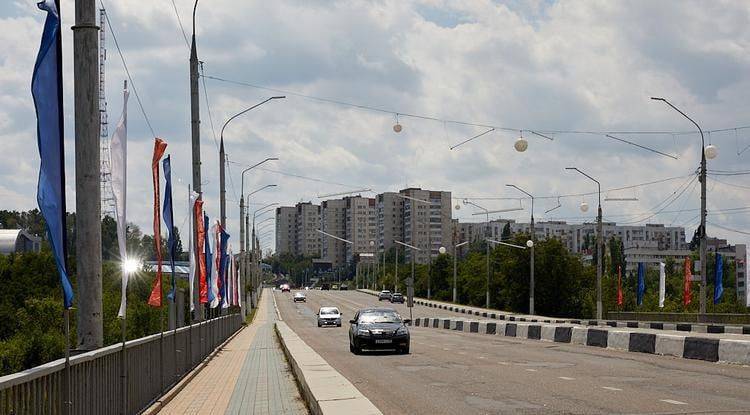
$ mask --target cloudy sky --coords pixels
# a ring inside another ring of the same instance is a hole
[[[604,193],[611,198],[638,198],[635,202],[603,202],[605,219],[623,223],[661,223],[685,226],[690,236],[698,223],[699,185],[689,177],[699,165],[700,137],[686,119],[649,96],[664,96],[709,130],[726,130],[705,135],[720,151],[708,170],[730,172],[750,170],[750,129],[736,128],[750,125],[750,3],[743,1],[443,1],[439,0],[323,1],[297,0],[255,1],[204,0],[198,5],[196,27],[199,55],[206,75],[239,82],[229,83],[207,78],[201,86],[201,152],[208,213],[218,216],[218,155],[216,139],[222,124],[235,113],[283,90],[288,98],[273,101],[232,122],[224,133],[230,164],[227,195],[230,233],[238,234],[240,169],[270,156],[282,160],[246,174],[245,193],[268,183],[279,186],[252,197],[253,208],[266,203],[321,202],[317,196],[367,188],[379,193],[411,186],[452,191],[456,198],[470,197],[490,209],[524,206],[507,217],[528,221],[530,202],[504,199],[520,196],[504,184],[515,183],[538,197],[535,208],[536,220],[559,219],[577,222],[595,219],[596,196],[561,197],[559,210],[543,213],[559,204],[556,196],[596,191],[595,184],[563,168],[575,165],[601,181],[603,190],[656,181],[661,183]],[[103,1],[155,134],[168,142],[173,161],[177,224],[186,228],[187,188],[191,175],[188,47],[177,17],[189,35],[192,0],[111,0]],[[29,84],[45,16],[31,0],[4,0],[0,5],[0,131],[4,157],[0,167],[0,209],[34,209],[38,162],[34,114]],[[750,209],[727,210],[750,207],[750,175],[712,175],[708,183],[709,235],[749,243]],[[150,156],[154,139],[132,93],[129,108],[129,220],[148,230],[151,218]],[[74,166],[72,38],[73,0],[63,0],[68,206],[75,206]],[[107,99],[111,132],[122,109],[123,66],[107,30]],[[488,129],[450,122],[456,120],[520,130],[548,131],[554,142],[523,131],[530,148],[521,154],[512,147],[520,132],[498,129],[451,151],[451,146]],[[675,160],[606,138],[606,132],[676,156]],[[394,113],[425,115],[439,121],[400,116],[403,132],[393,133]],[[322,98],[386,110],[374,111],[310,98]],[[469,205],[453,215],[476,222]],[[584,214],[578,208],[583,200],[593,207]],[[603,132],[595,134],[550,133],[554,131]],[[628,132],[676,131],[659,135]]]

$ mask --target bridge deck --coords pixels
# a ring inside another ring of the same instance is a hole
[[[205,368],[173,399],[159,413],[167,414],[306,414],[307,410],[300,396],[291,372],[275,337],[273,327],[276,317],[270,292],[266,292],[262,297],[258,311],[252,324],[244,329],[221,350]]]

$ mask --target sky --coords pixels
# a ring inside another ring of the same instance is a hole
[[[251,196],[251,210],[268,203],[321,202],[321,195],[367,189],[366,195],[412,187],[452,191],[455,217],[471,222],[483,219],[461,200],[466,197],[491,210],[524,207],[497,217],[528,221],[531,203],[505,184],[514,183],[535,196],[535,220],[566,220],[571,223],[596,220],[596,195],[564,196],[597,191],[594,183],[564,167],[575,166],[601,181],[604,198],[638,198],[629,202],[602,201],[604,219],[624,224],[659,223],[684,226],[689,239],[699,222],[700,186],[692,177],[700,162],[700,136],[688,120],[651,96],[665,97],[710,132],[704,139],[718,148],[718,156],[708,162],[708,233],[735,243],[750,243],[750,175],[731,173],[750,170],[750,127],[750,85],[750,3],[743,1],[504,1],[378,0],[320,1],[298,0],[252,1],[204,0],[198,4],[195,24],[199,57],[205,75],[200,84],[202,181],[208,214],[218,217],[218,135],[224,122],[238,112],[273,95],[286,94],[286,99],[272,101],[234,120],[223,132],[228,156],[227,201],[228,233],[238,236],[240,170],[270,156],[279,158],[245,174],[245,194],[269,183],[278,186]],[[154,134],[166,141],[172,159],[176,224],[187,234],[188,186],[191,180],[189,58],[192,0],[103,0],[153,134],[132,91],[128,108],[128,219],[151,234],[152,198],[150,163]],[[36,207],[36,186],[39,162],[30,81],[45,17],[32,0],[5,0],[0,6],[0,137],[5,152],[0,168],[0,209],[28,210]],[[65,105],[67,206],[75,206],[75,157],[72,44],[73,0],[62,0]],[[122,111],[123,63],[107,29],[106,96],[110,135]],[[673,155],[675,159],[607,138],[604,132]],[[452,146],[488,129],[451,120],[501,127],[452,150]],[[516,152],[513,145],[522,133],[528,144],[526,152]],[[413,114],[434,119],[398,116],[403,131],[394,133],[395,114]],[[273,232],[267,232],[262,245],[273,248]],[[654,181],[658,183],[621,190],[610,190]],[[585,214],[578,208],[584,200],[591,208]],[[554,141],[529,133],[543,132]]]

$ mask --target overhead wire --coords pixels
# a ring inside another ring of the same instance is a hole
[[[179,27],[187,47],[190,49],[190,44],[189,42],[185,31],[176,5],[174,0],[171,0],[171,3],[176,16]]]
[[[132,77],[121,49],[111,22],[108,11],[104,13],[106,23],[112,36],[116,48],[120,57],[126,75],[130,83],[130,87],[134,94],[141,112],[150,131],[153,137],[157,137],[157,136],[152,126],[149,118],[146,112],[134,81]],[[106,10],[103,0],[99,0],[101,7]]]
[[[632,135],[667,135],[671,134],[680,135],[698,134],[697,130],[683,131],[649,130],[619,131],[595,130],[575,130],[509,127],[478,122],[459,120],[393,110],[372,105],[358,104],[341,100],[300,93],[294,91],[264,86],[244,81],[233,80],[213,75],[208,75],[204,73],[201,77],[221,82],[274,92],[311,100],[339,105],[348,107],[406,117],[457,125],[470,126],[512,132],[522,131],[536,133],[544,137],[544,134],[581,134],[604,135],[609,134]],[[705,130],[704,133],[748,129],[750,129],[750,125],[719,129]]]
[[[675,191],[666,198],[651,209],[653,213],[644,218],[637,220],[628,222],[624,222],[620,224],[631,224],[643,222],[648,220],[659,214],[669,206],[681,197],[688,188],[693,181],[698,179],[698,175],[694,175],[693,177],[689,179],[686,183],[681,184]]]

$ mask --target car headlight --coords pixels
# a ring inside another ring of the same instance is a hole
[[[396,332],[396,335],[403,335],[408,334],[407,328],[402,326],[403,327],[398,328]]]
[[[357,335],[368,336],[370,335],[370,331],[365,329],[359,329],[357,333],[359,334]]]

